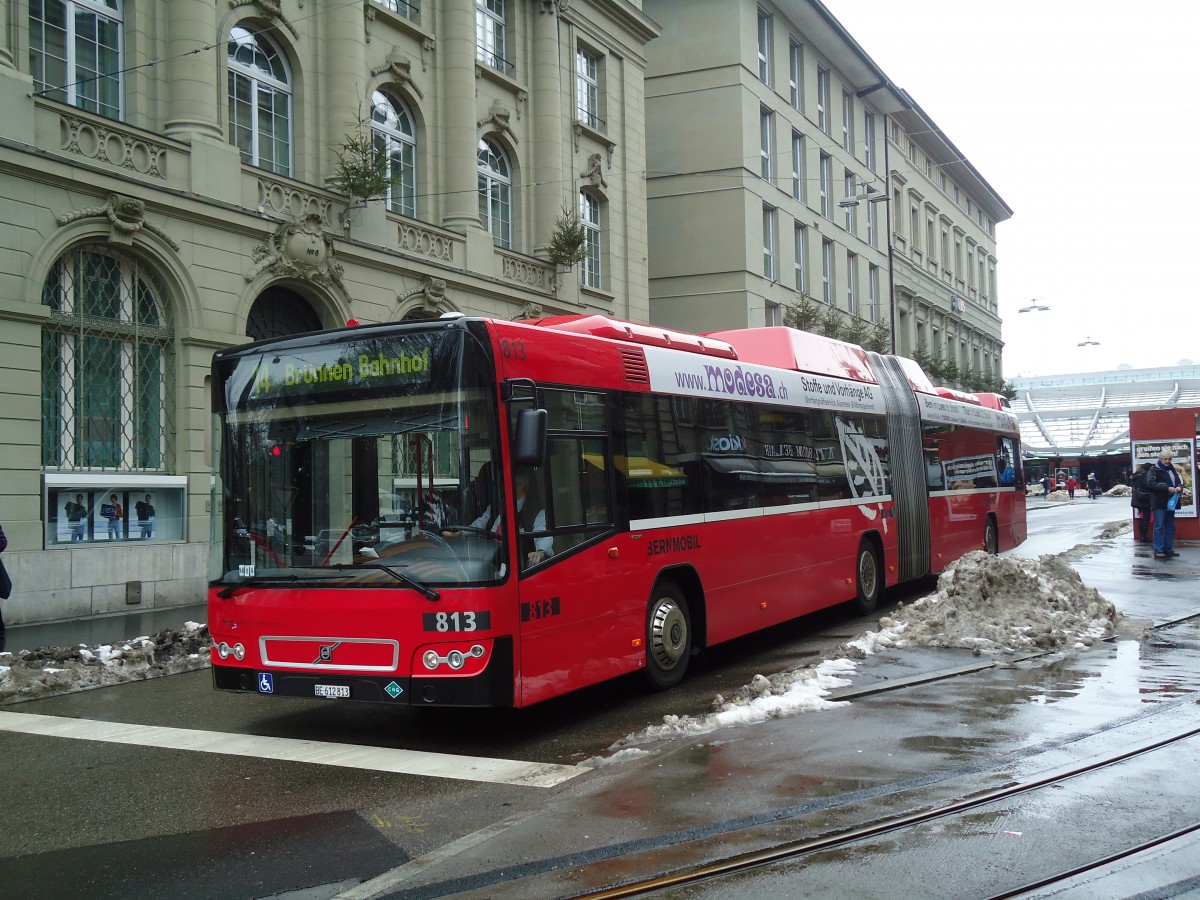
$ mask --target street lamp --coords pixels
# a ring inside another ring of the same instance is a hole
[[[1030,304],[1017,310],[1020,313],[1024,313],[1034,311],[1049,311],[1050,307],[1041,303],[1039,300],[1033,300]]]
[[[865,193],[849,196],[839,201],[838,206],[842,208],[856,207],[864,200],[870,203],[886,202],[890,198],[884,193],[876,190],[872,188],[868,187]]]

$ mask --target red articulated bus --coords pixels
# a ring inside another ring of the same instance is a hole
[[[677,684],[696,651],[847,600],[862,613],[872,610],[886,587],[942,570],[970,549],[1005,550],[1025,540],[1026,526],[1017,419],[996,400],[933,387],[915,362],[787,328],[761,328],[698,336],[589,315],[511,322],[453,315],[434,321],[354,327],[266,341],[218,352],[213,362],[216,455],[209,615],[214,683],[218,690],[433,706],[525,706],[640,669],[656,689]]]

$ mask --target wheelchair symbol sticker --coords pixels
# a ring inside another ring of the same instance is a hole
[[[258,683],[258,690],[260,693],[269,694],[273,693],[273,674],[264,672],[259,674]]]

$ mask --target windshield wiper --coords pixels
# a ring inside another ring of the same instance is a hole
[[[237,582],[227,585],[218,592],[217,596],[222,599],[229,599],[241,588],[251,585],[292,584],[303,581],[339,579],[340,575],[314,573],[310,572],[304,575],[296,574],[280,574],[248,576]],[[415,590],[430,600],[440,600],[440,592],[401,572],[390,566],[380,563],[371,563],[355,564],[338,563],[324,567],[339,573],[363,569],[376,569],[383,570],[398,581]]]
[[[295,583],[300,581],[319,580],[326,576],[308,574],[303,576],[296,574],[274,574],[270,575],[258,575],[245,577],[239,581],[225,586],[216,595],[222,599],[229,599],[240,588],[252,585]]]
[[[435,601],[440,599],[440,592],[426,585],[414,578],[396,570],[392,567],[381,563],[366,563],[354,564],[338,563],[328,567],[340,571],[367,569],[378,569],[386,572],[397,580],[417,591],[427,598]]]

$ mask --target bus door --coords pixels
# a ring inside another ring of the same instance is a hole
[[[868,353],[872,369],[878,375],[886,406],[893,495],[899,542],[898,572],[900,582],[922,577],[930,571],[930,520],[928,492],[919,407],[909,381],[895,358],[874,353]]]
[[[627,633],[616,624],[621,617],[614,602],[615,567],[623,562],[609,555],[615,530],[613,512],[613,472],[604,393],[538,388],[537,406],[547,410],[546,454],[540,466],[515,466],[512,473],[512,509],[517,527],[513,557],[518,577],[521,638],[521,705],[528,704],[571,688],[601,681],[628,669],[628,663],[615,658],[631,651]],[[510,404],[510,416],[515,419],[514,402]]]

